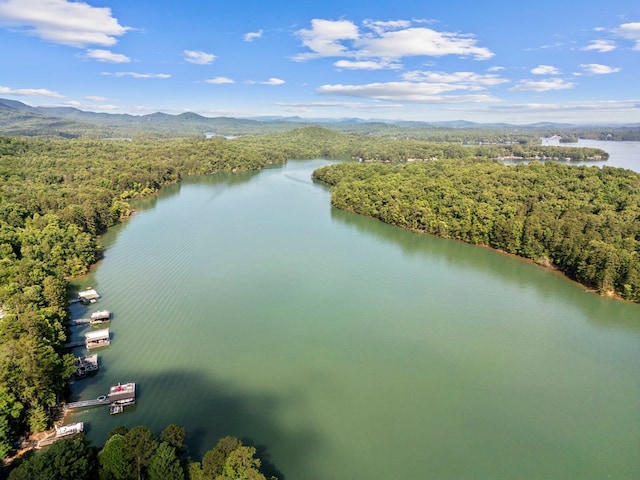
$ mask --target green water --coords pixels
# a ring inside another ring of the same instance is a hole
[[[79,412],[72,419],[87,421],[88,435],[99,445],[114,426],[145,424],[158,431],[170,422],[185,426],[192,456],[198,460],[222,436],[233,435],[258,445],[285,480],[422,479],[639,479],[640,467],[640,306],[601,298],[557,274],[484,248],[412,233],[330,208],[329,189],[310,181],[310,173],[327,161],[291,161],[287,166],[253,174],[190,179],[139,205],[142,211],[104,236],[105,258],[81,285],[93,285],[102,295],[101,301],[76,316],[105,308],[114,312],[111,347],[99,351],[102,367],[98,376],[74,384],[74,398],[95,398],[117,382],[137,381],[139,402],[119,416],[109,416],[105,407]]]

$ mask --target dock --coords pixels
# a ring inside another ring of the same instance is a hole
[[[89,350],[101,347],[110,345],[110,339],[109,328],[106,329],[98,330],[86,333],[85,336],[85,347]]]
[[[79,379],[84,378],[90,373],[98,371],[99,367],[97,354],[93,354],[76,358],[76,367],[75,378]]]
[[[91,314],[90,319],[90,323],[95,324],[106,322],[110,321],[111,315],[110,311],[106,310],[100,310]]]
[[[83,303],[95,303],[100,297],[97,291],[91,287],[89,287],[84,290],[78,292],[78,300]]]
[[[82,318],[78,319],[72,319],[67,322],[67,325],[73,327],[73,326],[86,325],[91,323],[91,319],[89,318]]]
[[[102,405],[107,405],[111,403],[108,397],[103,395],[95,399],[78,401],[69,403],[64,406],[65,410],[70,410],[90,407]]]
[[[65,344],[65,348],[69,348],[69,349],[85,346],[85,341],[83,340],[77,340],[75,341],[69,342]]]
[[[132,382],[114,385],[110,387],[110,392],[106,395],[102,395],[95,399],[85,400],[69,403],[64,406],[65,410],[71,410],[75,409],[86,408],[103,405],[110,405],[110,414],[119,413],[123,411],[125,406],[134,405],[136,402],[136,384]]]

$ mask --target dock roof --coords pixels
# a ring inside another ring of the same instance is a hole
[[[104,329],[92,331],[85,334],[85,336],[86,340],[90,341],[109,337],[109,329],[107,328],[108,329]]]

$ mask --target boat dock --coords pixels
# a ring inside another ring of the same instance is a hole
[[[78,298],[80,302],[85,303],[95,303],[100,296],[96,290],[89,286],[87,289],[78,292]]]
[[[93,354],[76,358],[76,369],[75,378],[79,379],[84,378],[90,373],[98,371],[99,367],[97,354]]]
[[[110,321],[111,315],[110,311],[106,310],[100,310],[91,314],[89,321],[93,324],[101,323]]]
[[[89,350],[96,348],[110,345],[110,339],[109,328],[106,329],[98,330],[86,333],[85,336],[85,347]]]
[[[124,409],[125,406],[132,405],[136,403],[136,384],[132,382],[130,383],[118,384],[110,387],[110,392],[106,395],[102,395],[95,399],[72,402],[65,405],[65,410],[70,410],[103,405],[110,405],[110,414],[117,413],[121,413]]]

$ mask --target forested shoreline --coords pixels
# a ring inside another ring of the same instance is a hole
[[[295,158],[359,159],[380,162],[415,161],[406,172],[438,165],[449,165],[443,169],[464,169],[468,163],[460,159],[471,157],[487,159],[507,155],[546,155],[566,158],[572,155],[579,159],[607,155],[601,150],[522,145],[469,147],[450,143],[434,143],[341,133],[319,127],[310,127],[283,133],[227,139],[223,138],[114,140],[0,137],[0,452],[4,459],[19,445],[20,437],[49,428],[56,415],[75,367],[75,357],[66,351],[69,287],[69,279],[83,274],[102,256],[98,235],[132,213],[128,200],[154,194],[164,186],[178,182],[185,176],[259,170]],[[606,195],[632,191],[620,173],[621,186]],[[634,282],[626,297],[637,301],[637,289]],[[402,167],[376,165],[381,173]],[[614,177],[619,169],[604,169]],[[579,230],[581,218],[576,218],[574,228]],[[467,210],[475,207],[460,199]],[[496,165],[488,160],[477,165]],[[355,204],[341,207],[356,209]],[[626,204],[621,211],[630,211]],[[572,186],[579,192],[580,184]],[[441,162],[432,159],[451,159]]]
[[[375,218],[390,224],[446,238],[458,239],[471,244],[484,245],[533,260],[543,265],[553,266],[577,281],[606,295],[615,295],[634,302],[640,302],[640,264],[638,257],[640,250],[640,175],[629,170],[607,167],[570,166],[552,162],[510,166],[487,160],[468,159],[455,161],[437,161],[406,165],[377,165],[341,164],[322,168],[314,172],[314,178],[332,185],[331,203],[335,207]]]
[[[236,480],[241,479],[264,480],[277,480],[278,473],[274,465],[259,456],[267,453],[232,436],[224,437],[198,461],[191,458],[185,440],[188,432],[178,424],[169,424],[157,435],[147,427],[139,425],[130,429],[122,426],[116,427],[110,432],[106,441],[101,447],[96,446],[82,433],[58,441],[43,451],[35,452],[20,461],[8,475],[8,480],[32,480],[36,479],[103,480]]]

